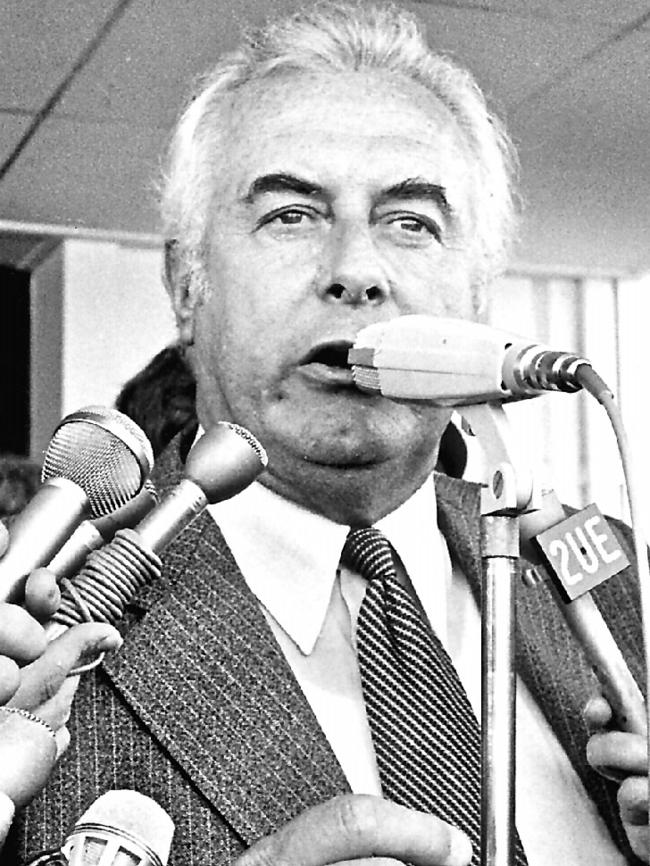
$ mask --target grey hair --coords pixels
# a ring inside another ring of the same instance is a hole
[[[484,286],[501,270],[514,235],[515,213],[514,179],[517,165],[515,152],[501,123],[488,109],[485,98],[471,74],[446,57],[430,51],[417,19],[405,10],[392,6],[379,6],[356,3],[317,3],[305,10],[249,34],[238,49],[223,56],[212,70],[199,80],[193,96],[180,117],[170,143],[162,189],[161,206],[165,238],[173,239],[176,278],[182,281],[191,298],[197,299],[207,288],[207,241],[220,130],[234,93],[244,85],[285,71],[351,71],[372,68],[393,71],[424,85],[448,108],[462,131],[476,162],[477,177],[473,235],[477,256],[475,287],[478,307]]]

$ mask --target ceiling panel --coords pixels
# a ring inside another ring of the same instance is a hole
[[[124,124],[85,124],[68,120],[52,119],[46,122],[0,185],[0,216],[8,219],[130,231],[154,231],[157,225],[154,186],[157,173],[158,155],[162,145],[160,130],[128,126]]]
[[[237,44],[242,26],[262,20],[272,8],[287,11],[298,6],[298,0],[278,0],[272,3],[261,3],[257,0],[241,0],[237,3],[195,0],[188,15],[188,4],[172,0],[133,0],[127,11],[100,47],[94,57],[79,75],[56,111],[88,118],[106,117],[136,124],[169,128],[188,94],[193,80],[211,66],[220,53]]]
[[[647,142],[650,125],[650,104],[644,82],[649,78],[650,32],[641,30],[609,49],[565,81],[517,112],[515,123],[522,164],[522,183],[529,203],[525,239],[529,258],[533,255],[539,261],[551,255],[562,261],[574,260],[601,266],[609,263],[622,269],[650,269],[650,149]]]
[[[431,44],[470,68],[484,90],[503,111],[519,103],[530,93],[572,68],[578,58],[590,52],[612,33],[609,27],[589,22],[567,24],[562,21],[515,15],[503,12],[491,12],[480,9],[431,7],[412,4],[426,23]]]
[[[105,117],[142,125],[169,127],[188,92],[190,82],[209,67],[222,50],[236,43],[242,22],[257,22],[268,14],[269,7],[285,11],[294,8],[298,3],[287,0],[264,4],[251,1],[232,4],[201,0],[193,5],[194,15],[188,15],[184,5],[168,0],[154,4],[136,0],[74,82],[55,111],[68,116],[94,118]],[[465,63],[471,58],[471,68],[484,87],[505,107],[516,104],[530,92],[570,67],[578,56],[587,53],[611,33],[610,28],[596,24],[546,20],[472,8],[455,8],[412,4],[425,21],[433,44]]]
[[[5,113],[0,110],[0,165],[4,162],[11,153],[28,127],[31,121],[31,117],[27,115],[20,116],[9,113]]]
[[[102,24],[113,5],[105,0],[67,0],[63,3],[52,0],[2,0],[0,7],[0,107],[9,108],[21,107],[33,111],[38,110],[50,96],[54,88],[68,73],[74,61]]]
[[[443,5],[479,8],[497,12],[506,12],[518,16],[535,17],[543,20],[556,19],[584,21],[617,25],[628,23],[648,12],[647,0],[572,0],[413,0],[420,5]]]

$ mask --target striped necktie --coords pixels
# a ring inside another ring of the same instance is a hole
[[[478,866],[480,859],[480,787],[481,769],[479,725],[452,662],[440,641],[425,621],[410,593],[397,579],[390,544],[378,529],[370,528],[350,530],[342,554],[342,562],[368,580],[369,584],[359,613],[357,628],[357,650],[364,698],[384,796],[404,806],[432,813],[467,832],[473,847],[472,866]],[[515,861],[518,866],[527,866],[525,855],[517,836]]]

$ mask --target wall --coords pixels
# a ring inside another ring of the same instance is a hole
[[[84,240],[67,240],[64,245],[63,362],[62,410],[64,415],[86,404],[111,404],[123,383],[142,367],[157,351],[174,338],[173,318],[160,278],[162,259],[160,251],[155,249],[138,249],[117,244]]]
[[[64,246],[59,246],[33,271],[30,288],[31,341],[30,396],[31,415],[30,446],[31,456],[40,463],[42,453],[48,443],[53,430],[62,415],[63,312],[64,258]]]
[[[555,348],[575,351],[587,358],[616,394],[622,412],[636,465],[635,476],[642,482],[650,477],[650,458],[647,454],[644,433],[646,411],[643,398],[645,393],[644,346],[647,339],[642,322],[650,320],[650,276],[633,280],[562,278],[517,274],[502,279],[496,289],[490,312],[490,323],[550,343]],[[605,412],[594,399],[584,393],[570,394],[550,393],[530,401],[524,401],[506,408],[518,438],[544,483],[554,487],[564,502],[579,506],[595,501],[604,512],[627,518],[626,492],[616,441]]]
[[[37,458],[45,448],[58,419],[86,405],[112,405],[122,385],[160,349],[174,339],[175,329],[170,307],[160,279],[162,256],[159,250],[102,241],[67,239],[33,271],[32,282],[36,313],[33,332],[32,363],[35,371],[32,406],[32,455]]]

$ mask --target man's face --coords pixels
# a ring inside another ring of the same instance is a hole
[[[430,471],[448,414],[422,405],[399,403],[357,392],[345,363],[347,350],[359,330],[368,324],[412,313],[474,318],[470,281],[474,264],[471,242],[473,163],[452,115],[428,90],[403,78],[377,72],[292,74],[246,86],[234,99],[228,128],[222,133],[209,236],[208,293],[195,309],[193,361],[197,378],[199,415],[204,426],[228,419],[249,428],[270,452],[269,484],[310,505],[333,478],[372,477],[373,469],[392,465]]]

